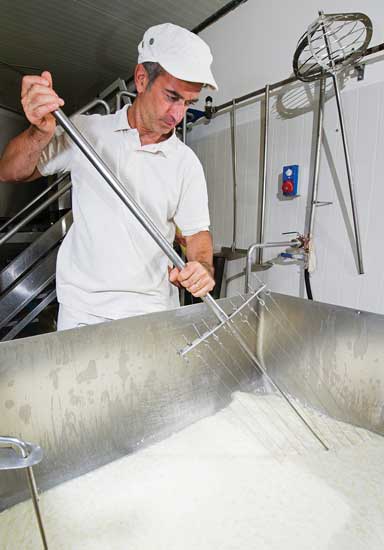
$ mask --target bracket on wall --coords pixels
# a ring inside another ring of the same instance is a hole
[[[361,63],[357,64],[354,68],[355,69],[357,76],[357,80],[359,81],[363,81],[365,77],[365,64]]]

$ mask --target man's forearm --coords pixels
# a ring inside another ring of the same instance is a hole
[[[213,264],[213,248],[211,234],[207,231],[203,231],[194,235],[185,237],[186,247],[186,254],[188,261],[184,268],[180,272],[177,268],[171,269],[169,276],[172,283],[181,285],[189,291],[193,296],[201,298],[211,291],[215,287]]]
[[[29,128],[11,140],[6,147],[0,160],[0,181],[9,182],[30,181],[40,176],[36,168],[41,153],[52,137],[40,131],[31,125]]]
[[[202,264],[213,276],[213,248],[212,239],[211,235],[209,231],[203,231],[191,236],[186,237],[186,254],[188,261],[196,261]]]

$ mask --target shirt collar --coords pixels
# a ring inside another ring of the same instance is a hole
[[[173,130],[172,135],[168,139],[161,142],[142,146],[141,145],[135,150],[140,151],[144,151],[156,154],[157,153],[162,153],[165,157],[169,157],[179,146],[181,142],[180,141],[177,136],[175,130]],[[131,128],[128,121],[127,110],[128,112],[129,105],[125,105],[124,107],[115,114],[116,119],[114,131],[127,131],[138,134],[137,128]]]

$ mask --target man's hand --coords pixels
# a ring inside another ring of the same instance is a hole
[[[215,285],[212,266],[195,261],[189,261],[186,265],[180,272],[178,268],[171,269],[169,273],[169,280],[177,286],[181,286],[185,288],[195,297],[202,298],[213,289]]]
[[[47,71],[43,71],[41,76],[35,75],[22,77],[21,101],[26,116],[30,123],[37,129],[44,134],[50,139],[54,134],[56,126],[56,122],[54,117],[51,113],[64,105],[64,101],[55,92],[52,87],[52,75]]]

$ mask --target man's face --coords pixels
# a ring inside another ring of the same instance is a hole
[[[202,84],[183,81],[171,76],[168,72],[164,72],[157,77],[149,89],[145,77],[138,83],[136,83],[138,92],[141,99],[141,110],[143,122],[147,130],[159,134],[167,134],[175,128],[183,118],[186,111],[190,106],[195,104],[198,100]]]

